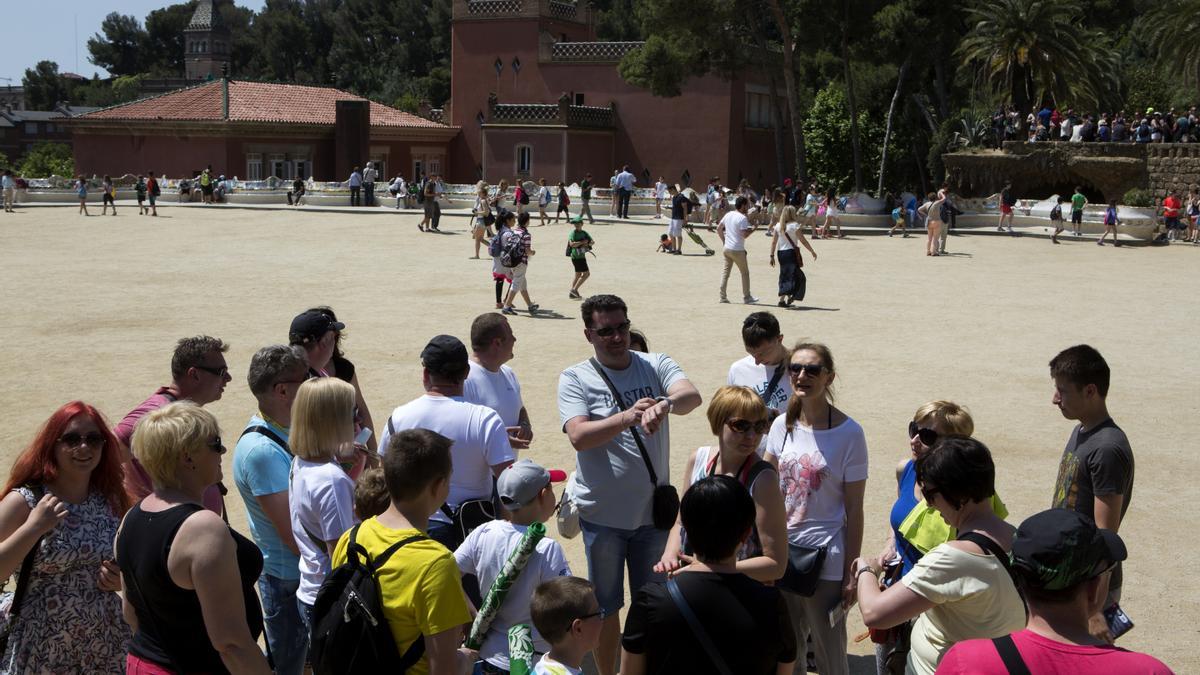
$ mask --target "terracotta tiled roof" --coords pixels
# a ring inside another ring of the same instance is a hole
[[[229,80],[229,122],[271,122],[301,124],[334,125],[336,116],[336,100],[366,100],[361,97],[333,88],[286,84],[250,82]],[[222,84],[219,80],[83,115],[78,119],[89,120],[223,121]],[[371,126],[376,127],[407,127],[446,128],[444,125],[371,101]]]

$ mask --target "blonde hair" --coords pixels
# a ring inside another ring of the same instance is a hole
[[[927,403],[918,408],[913,417],[913,421],[918,423],[927,421],[932,422],[939,434],[948,435],[972,436],[974,431],[974,425],[972,417],[967,409],[953,402],[945,400],[936,400]]]
[[[296,456],[309,461],[322,461],[331,458],[341,443],[353,441],[353,413],[355,394],[353,386],[335,377],[322,377],[308,380],[301,384],[292,406],[289,446]]]
[[[720,435],[721,428],[728,419],[737,418],[754,422],[768,419],[768,411],[760,396],[747,386],[722,386],[716,392],[707,409],[707,416],[713,435]]]
[[[787,205],[780,211],[780,215],[777,223],[782,226],[786,226],[787,223],[796,221],[797,213],[795,206],[791,205]]]
[[[179,464],[189,452],[211,452],[207,446],[215,436],[219,436],[219,427],[215,417],[192,401],[185,400],[176,402],[150,412],[137,423],[131,442],[131,451],[149,476],[155,489],[168,489],[181,487]]]

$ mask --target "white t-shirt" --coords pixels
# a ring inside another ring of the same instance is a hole
[[[584,675],[584,671],[581,669],[574,668],[561,663],[553,659],[548,654],[544,654],[535,666],[533,672],[534,675]]]
[[[535,552],[510,588],[493,621],[479,650],[481,658],[504,670],[509,670],[508,629],[513,625],[523,623],[531,626],[535,653],[548,653],[549,646],[533,626],[530,614],[530,604],[534,590],[542,583],[558,577],[572,574],[560,544],[547,536],[537,542]],[[499,575],[509,556],[518,546],[528,527],[501,520],[495,520],[487,523],[472,531],[453,554],[461,573],[477,575],[480,588],[485,594]]]
[[[724,215],[720,222],[725,227],[724,242],[724,249],[734,251],[745,251],[745,239],[751,227],[746,215],[736,210],[732,210]]]
[[[786,363],[775,366],[756,364],[752,356],[748,355],[730,365],[726,384],[733,386],[745,386],[754,390],[761,398],[767,395],[767,388],[777,369],[782,368],[786,369]],[[788,401],[792,393],[791,380],[784,371],[766,401],[768,407],[780,413],[785,413]]]
[[[315,463],[297,457],[292,460],[288,497],[291,527],[300,553],[300,583],[296,597],[310,606],[314,604],[319,587],[331,569],[331,561],[328,549],[313,541],[314,537],[324,542],[335,542],[357,522],[354,513],[354,482],[335,461]]]
[[[797,233],[799,229],[799,223],[793,221],[786,224],[785,229],[781,231],[779,223],[772,227],[773,232],[778,233],[778,237],[776,249],[779,251],[791,250],[795,248],[792,244],[792,242],[798,243]],[[790,242],[787,236],[791,237]]]
[[[463,399],[467,402],[485,406],[497,412],[506,427],[517,426],[523,406],[520,386],[514,372],[506,365],[501,365],[499,371],[494,373],[472,359],[470,363],[470,371],[464,384]]]
[[[391,433],[416,428],[428,429],[453,440],[451,451],[453,466],[447,503],[453,508],[468,500],[487,499],[492,493],[492,467],[513,461],[516,456],[509,443],[504,424],[496,412],[485,406],[469,403],[458,397],[432,396],[427,394],[394,410],[389,420],[391,431],[386,425],[379,438],[379,454],[384,454]],[[439,508],[431,515],[431,519],[446,524],[449,520]]]
[[[655,184],[655,194],[657,199],[666,199],[667,195],[667,185],[660,181]]]
[[[833,429],[815,430],[796,423],[790,434],[786,434],[786,415],[780,415],[774,420],[767,441],[767,454],[777,456],[781,489],[784,495],[789,541],[793,544],[828,547],[820,579],[825,580],[842,580],[845,551],[845,524],[844,483],[866,481],[868,473],[868,453],[863,428],[850,417]]]

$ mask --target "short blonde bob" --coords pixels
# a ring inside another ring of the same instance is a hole
[[[188,454],[210,452],[208,445],[220,433],[216,417],[193,402],[185,400],[173,403],[148,413],[137,424],[131,442],[133,454],[148,474],[155,490],[181,488],[180,473],[180,463]]]
[[[747,386],[721,386],[714,395],[707,409],[707,417],[713,434],[719,436],[723,425],[729,420],[735,418],[755,422],[768,419],[768,411],[760,396]]]
[[[972,436],[974,431],[974,422],[969,412],[966,408],[948,400],[936,400],[927,403],[918,408],[913,417],[913,421],[918,423],[925,422],[932,425],[939,434],[946,435]]]
[[[301,384],[292,406],[289,446],[295,456],[311,461],[323,461],[332,458],[341,444],[353,441],[354,431],[353,413],[355,401],[355,391],[353,386],[335,377],[323,377],[308,380]]]

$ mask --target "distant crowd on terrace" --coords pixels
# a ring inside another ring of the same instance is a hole
[[[1048,104],[1027,115],[1022,126],[1020,113],[1015,107],[999,108],[992,114],[991,129],[995,145],[999,148],[1003,141],[1025,140],[1029,142],[1123,142],[1146,143],[1187,143],[1200,141],[1196,107],[1192,106],[1185,112],[1171,108],[1166,111],[1147,108],[1144,114],[1133,112],[1081,112],[1069,108],[1062,110]]]

